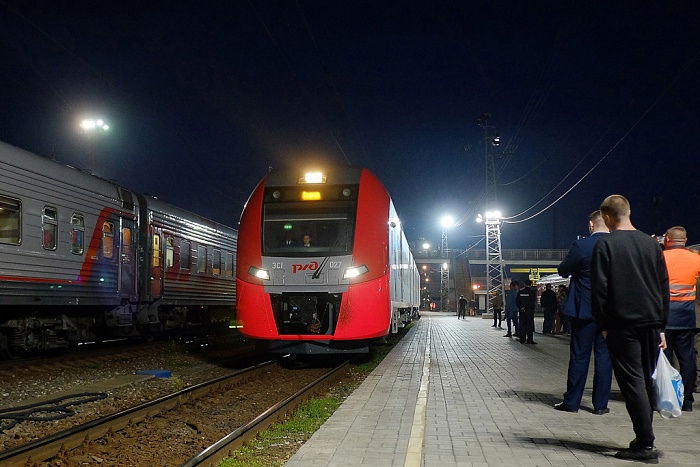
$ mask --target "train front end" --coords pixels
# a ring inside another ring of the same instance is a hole
[[[238,313],[243,335],[268,341],[268,350],[301,354],[366,352],[370,343],[387,335],[391,322],[388,261],[388,219],[390,200],[387,192],[375,176],[365,169],[347,166],[332,166],[313,172],[286,170],[271,171],[253,192],[242,214],[239,232],[237,276]]]

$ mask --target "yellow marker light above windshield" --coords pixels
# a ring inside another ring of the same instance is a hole
[[[320,200],[321,198],[321,193],[317,191],[302,191],[301,195],[302,199],[303,200],[307,201]]]

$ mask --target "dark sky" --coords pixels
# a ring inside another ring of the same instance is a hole
[[[104,117],[112,129],[97,139],[95,174],[235,227],[248,194],[270,168],[322,160],[366,166],[387,185],[411,241],[423,236],[434,243],[440,240],[439,217],[448,212],[463,222],[448,233],[450,247],[466,247],[479,241],[485,230],[473,219],[487,208],[481,201],[485,188],[484,133],[475,120],[487,111],[503,142],[496,151],[499,209],[514,222],[503,225],[503,248],[567,248],[577,235],[587,234],[586,217],[608,194],[621,193],[631,201],[633,223],[646,233],[661,233],[676,223],[689,228],[689,243],[700,243],[700,189],[696,138],[700,130],[700,15],[693,2],[503,1],[395,2],[367,1],[177,1],[105,2],[0,0],[0,140],[77,167],[89,167],[90,140],[78,130],[83,117]]]

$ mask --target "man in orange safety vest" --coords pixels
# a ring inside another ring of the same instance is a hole
[[[696,376],[696,360],[694,344],[696,323],[695,309],[696,285],[700,272],[700,256],[686,249],[687,233],[685,228],[681,226],[673,226],[666,232],[664,240],[664,254],[669,276],[670,299],[669,318],[665,329],[667,347],[665,351],[667,357],[673,365],[674,355],[678,359],[681,375],[684,385],[684,399],[682,411],[691,411],[694,399],[693,394]]]

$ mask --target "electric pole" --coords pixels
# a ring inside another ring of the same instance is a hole
[[[495,160],[494,149],[500,145],[500,135],[496,132],[496,128],[487,122],[491,117],[491,113],[485,113],[477,119],[477,125],[484,130],[484,141],[486,172],[486,188],[485,215],[478,217],[485,222],[486,230],[486,268],[487,312],[493,313],[493,297],[499,294],[505,304],[505,286],[504,281],[500,225],[501,227],[501,214],[497,209],[497,198]]]

